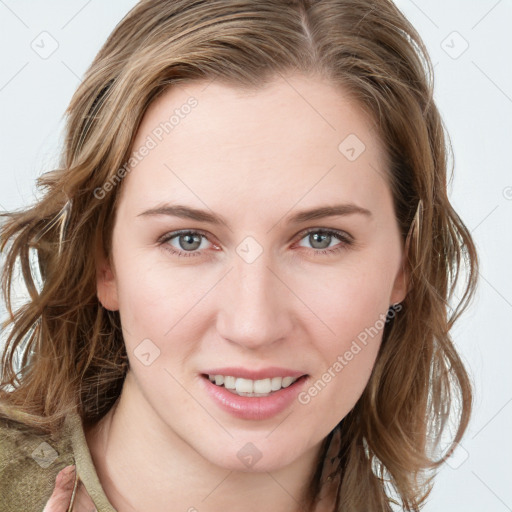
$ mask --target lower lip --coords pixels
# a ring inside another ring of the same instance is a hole
[[[210,381],[208,377],[203,375],[202,378],[207,391],[212,399],[225,411],[238,418],[249,420],[263,420],[268,419],[280,413],[286,409],[291,405],[298,395],[308,379],[308,376],[303,376],[286,388],[282,388],[268,396],[264,397],[250,397],[237,395],[229,391],[224,386],[218,386]]]

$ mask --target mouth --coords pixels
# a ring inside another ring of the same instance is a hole
[[[301,382],[306,379],[309,375],[305,374],[297,376],[277,376],[254,380],[230,375],[214,374],[201,374],[201,377],[207,380],[216,386],[224,389],[234,395],[245,397],[266,397],[274,395],[287,388],[295,387],[296,383]]]
[[[253,421],[269,420],[279,414],[283,413],[295,403],[298,395],[308,384],[310,378],[308,374],[280,367],[275,367],[258,370],[234,367],[203,370],[200,375],[206,395],[222,410],[239,419]]]

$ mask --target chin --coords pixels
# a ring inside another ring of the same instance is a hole
[[[237,447],[239,444],[241,448],[233,450],[233,444],[229,448],[229,453],[227,457],[225,453],[205,454],[212,464],[230,471],[248,473],[263,473],[281,470],[288,465],[294,462],[297,451],[293,449],[285,449],[282,452],[268,447],[259,449],[257,443],[245,442],[236,442]],[[265,454],[266,450],[271,451],[271,455]]]

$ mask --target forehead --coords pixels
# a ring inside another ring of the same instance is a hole
[[[146,146],[145,156],[136,160],[124,183],[130,200],[146,206],[148,202],[175,200],[193,202],[197,207],[204,203],[224,202],[228,193],[231,202],[253,200],[295,202],[301,198],[304,207],[309,200],[316,205],[320,194],[328,202],[338,202],[339,195],[356,196],[368,203],[385,184],[385,154],[371,120],[341,88],[321,80],[299,76],[279,77],[261,89],[247,90],[220,82],[196,81],[169,88],[150,105],[137,132],[133,147],[134,153]]]

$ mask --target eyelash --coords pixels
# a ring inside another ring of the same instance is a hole
[[[311,249],[315,255],[331,255],[347,249],[348,247],[353,245],[354,243],[353,239],[347,234],[341,231],[325,228],[310,228],[299,234],[299,242],[311,233],[319,233],[323,235],[327,235],[332,236],[340,240],[342,243],[329,249]],[[167,243],[174,238],[184,235],[200,235],[208,240],[208,236],[203,232],[199,230],[180,230],[166,234],[158,240],[159,245],[172,254],[181,257],[192,257],[201,255],[201,251],[179,251]]]

